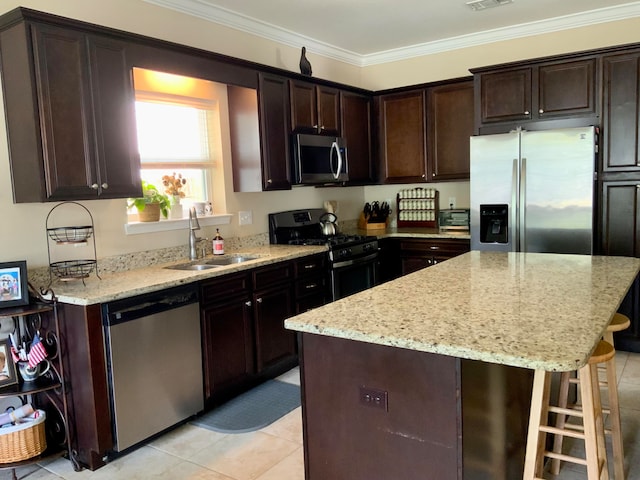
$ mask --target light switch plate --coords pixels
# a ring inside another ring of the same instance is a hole
[[[238,216],[239,214],[239,225],[248,225],[252,224],[252,212],[250,211],[239,211]]]

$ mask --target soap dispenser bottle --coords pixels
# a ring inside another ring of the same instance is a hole
[[[219,229],[216,229],[216,234],[212,241],[213,253],[215,255],[220,255],[224,254],[224,241],[221,235],[220,234]]]

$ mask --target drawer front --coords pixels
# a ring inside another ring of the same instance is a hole
[[[293,279],[293,271],[292,262],[283,262],[263,267],[257,268],[252,271],[254,289],[260,289],[269,287],[273,285],[290,281]]]
[[[205,281],[201,283],[201,304],[206,305],[235,295],[246,294],[250,291],[250,278],[248,273],[238,273],[226,275],[213,279]]]
[[[445,239],[441,240],[428,241],[424,240],[402,240],[400,243],[401,254],[409,251],[425,253],[429,253],[435,255],[453,256],[470,251],[470,244],[469,240],[454,240]]]
[[[298,260],[294,262],[295,278],[299,278],[305,276],[315,274],[326,271],[327,263],[327,254],[318,254],[320,255],[315,255]]]
[[[319,292],[323,292],[327,289],[328,280],[326,276],[315,276],[295,281],[296,298],[298,298],[314,294]]]
[[[299,314],[321,306],[327,304],[327,295],[320,293],[314,295],[305,297],[298,300],[296,300],[296,309],[295,313]]]

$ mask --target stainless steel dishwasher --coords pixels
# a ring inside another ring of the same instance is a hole
[[[112,411],[114,419],[113,430],[116,452],[122,451],[178,423],[203,410],[203,385],[200,325],[197,287],[188,285],[103,304],[103,323],[105,328],[108,378]]]

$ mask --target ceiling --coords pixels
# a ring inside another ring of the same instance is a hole
[[[296,47],[305,45],[310,52],[361,66],[392,61],[512,38],[521,37],[640,16],[640,1],[608,0],[510,0],[481,0],[487,3],[506,3],[499,6],[475,11],[465,4],[470,0],[143,0],[150,3],[178,11]]]

